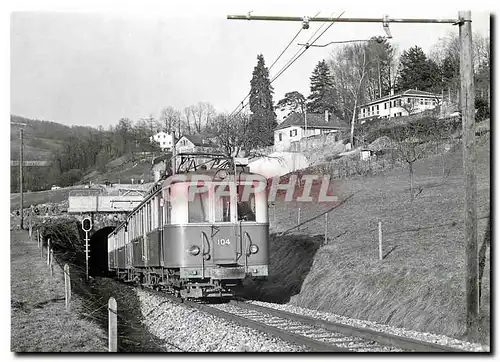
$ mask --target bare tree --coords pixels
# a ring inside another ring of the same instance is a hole
[[[215,110],[212,104],[205,102],[198,102],[196,105],[190,106],[191,113],[193,117],[194,123],[194,128],[196,132],[201,134],[208,123],[215,115]]]
[[[354,44],[341,47],[333,54],[333,58],[330,63],[333,73],[334,80],[342,85],[342,91],[340,96],[343,98],[343,107],[352,109],[351,126],[351,143],[353,146],[354,140],[354,129],[357,116],[357,111],[358,105],[362,100],[363,85],[368,71],[368,66],[371,61],[367,59],[366,45]]]
[[[250,115],[241,112],[235,116],[230,117],[226,114],[219,114],[212,119],[207,126],[207,134],[214,139],[225,155],[229,157],[235,157],[239,155],[242,150],[249,150],[251,145],[249,145],[249,133]]]
[[[171,106],[167,106],[169,107],[164,108],[161,113],[161,117],[160,117],[164,124],[164,131],[169,134],[171,134],[177,129],[180,134],[181,118],[181,113],[173,107]]]
[[[190,134],[192,133],[191,122],[191,116],[193,112],[193,106],[189,106],[184,108],[184,115],[186,123],[186,130],[188,134]]]
[[[160,122],[155,119],[151,113],[145,120],[146,123],[149,130],[149,135],[152,136],[161,130],[161,126]]]
[[[398,159],[408,165],[410,182],[410,198],[413,202],[414,196],[414,163],[425,156],[426,152],[432,147],[432,131],[419,122],[414,122],[395,127],[390,132],[394,145]]]
[[[407,115],[411,115],[415,113],[418,109],[418,104],[415,98],[408,97],[406,102],[404,99],[400,99],[399,102],[400,102],[399,106],[409,114]]]

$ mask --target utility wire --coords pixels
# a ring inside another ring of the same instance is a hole
[[[271,85],[279,77],[297,60],[308,50],[308,48],[316,42],[334,23],[333,21],[317,38],[313,40],[310,45],[309,42],[321,29],[325,24],[324,22],[308,40],[308,46],[304,45],[296,52],[279,72],[274,76],[270,82]],[[246,106],[249,102],[243,106],[243,102],[249,97],[250,93],[249,93],[242,102],[242,108],[233,116],[237,116]],[[336,18],[338,19],[343,15],[345,11],[344,11]],[[229,116],[232,116],[234,112],[233,113]]]
[[[274,61],[271,65],[268,70],[270,71],[294,41],[296,39],[303,29],[303,27],[302,26],[292,39],[282,51]],[[240,106],[240,103],[242,108],[236,115],[240,113],[242,109],[246,106],[244,103],[250,95],[251,93],[250,91],[246,96],[231,113],[229,116],[230,117],[233,115]],[[316,18],[319,14],[321,12],[319,12],[312,18]],[[324,24],[323,22],[322,27]]]
[[[277,74],[281,72],[300,52],[304,46],[303,45],[301,49],[300,47],[297,51],[288,61],[281,69]],[[325,23],[322,23],[316,30],[309,38],[307,42],[307,43],[312,39],[313,39],[316,34],[324,27]]]
[[[312,43],[307,46],[303,45],[301,49],[299,49],[297,53],[300,52],[300,53],[295,59],[291,59],[289,63],[276,75],[275,75],[271,81],[271,84],[283,74],[288,68],[306,52],[309,48],[311,46],[335,23],[336,22],[331,22],[329,26],[315,39],[312,42]],[[344,11],[336,18],[338,19],[343,15]],[[317,31],[319,31],[320,27]],[[314,33],[313,36],[315,35]]]

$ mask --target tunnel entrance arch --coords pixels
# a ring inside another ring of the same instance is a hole
[[[108,271],[108,249],[107,236],[116,228],[113,226],[107,226],[96,231],[91,237],[89,241],[89,275],[94,277],[97,276],[103,276],[107,275]]]

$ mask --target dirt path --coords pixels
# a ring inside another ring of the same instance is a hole
[[[63,271],[55,264],[52,278],[46,263],[46,252],[44,248],[44,259],[40,258],[40,252],[35,239],[30,242],[28,231],[11,231],[11,350],[15,352],[105,352],[107,348],[107,337],[96,324],[82,319],[77,314],[80,304],[79,299],[74,293],[70,312],[65,311]]]

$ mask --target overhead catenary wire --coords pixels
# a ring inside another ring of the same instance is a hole
[[[270,71],[273,67],[276,64],[286,51],[299,35],[303,29],[303,27],[302,26],[299,30],[286,46],[281,52],[268,69]],[[233,114],[237,111],[241,104],[241,108],[240,112],[246,106],[245,102],[248,98],[252,92],[248,92],[244,99],[240,102],[236,108],[230,113],[229,117],[233,116]],[[316,18],[319,14],[321,12],[318,12],[312,19]],[[324,24],[323,24],[319,27],[321,28]],[[316,32],[312,35],[316,34],[317,30]],[[238,113],[236,115],[240,113],[238,111]]]
[[[303,45],[302,47],[298,49],[295,53],[288,61],[277,73],[277,74],[281,72],[284,68],[288,66],[288,65],[300,52],[303,48]],[[322,23],[315,32],[311,35],[307,41],[307,42],[311,41],[318,32],[324,27],[326,23]]]
[[[302,52],[294,59],[289,62],[277,75],[275,75],[271,81],[271,84],[283,74],[287,69],[305,53],[311,45],[312,46],[335,22],[331,22],[328,26],[317,38],[312,41],[312,43],[307,46],[303,45],[301,49],[298,50]],[[344,11],[336,18],[338,19],[343,15]],[[321,29],[320,27],[318,30]]]
[[[308,46],[304,45],[300,48],[298,50],[273,78],[271,79],[270,84],[271,84],[277,79],[296,61],[308,50],[308,48],[316,42],[335,22],[331,22],[328,26],[317,38],[313,40],[311,44],[308,44]],[[324,22],[308,40],[307,43],[318,33],[325,24]],[[233,115],[234,111],[230,116],[236,116],[250,103],[248,102],[244,104],[237,113]],[[339,19],[343,15],[345,11],[344,11],[336,18]],[[250,95],[250,91],[247,96],[244,100],[246,100]]]

